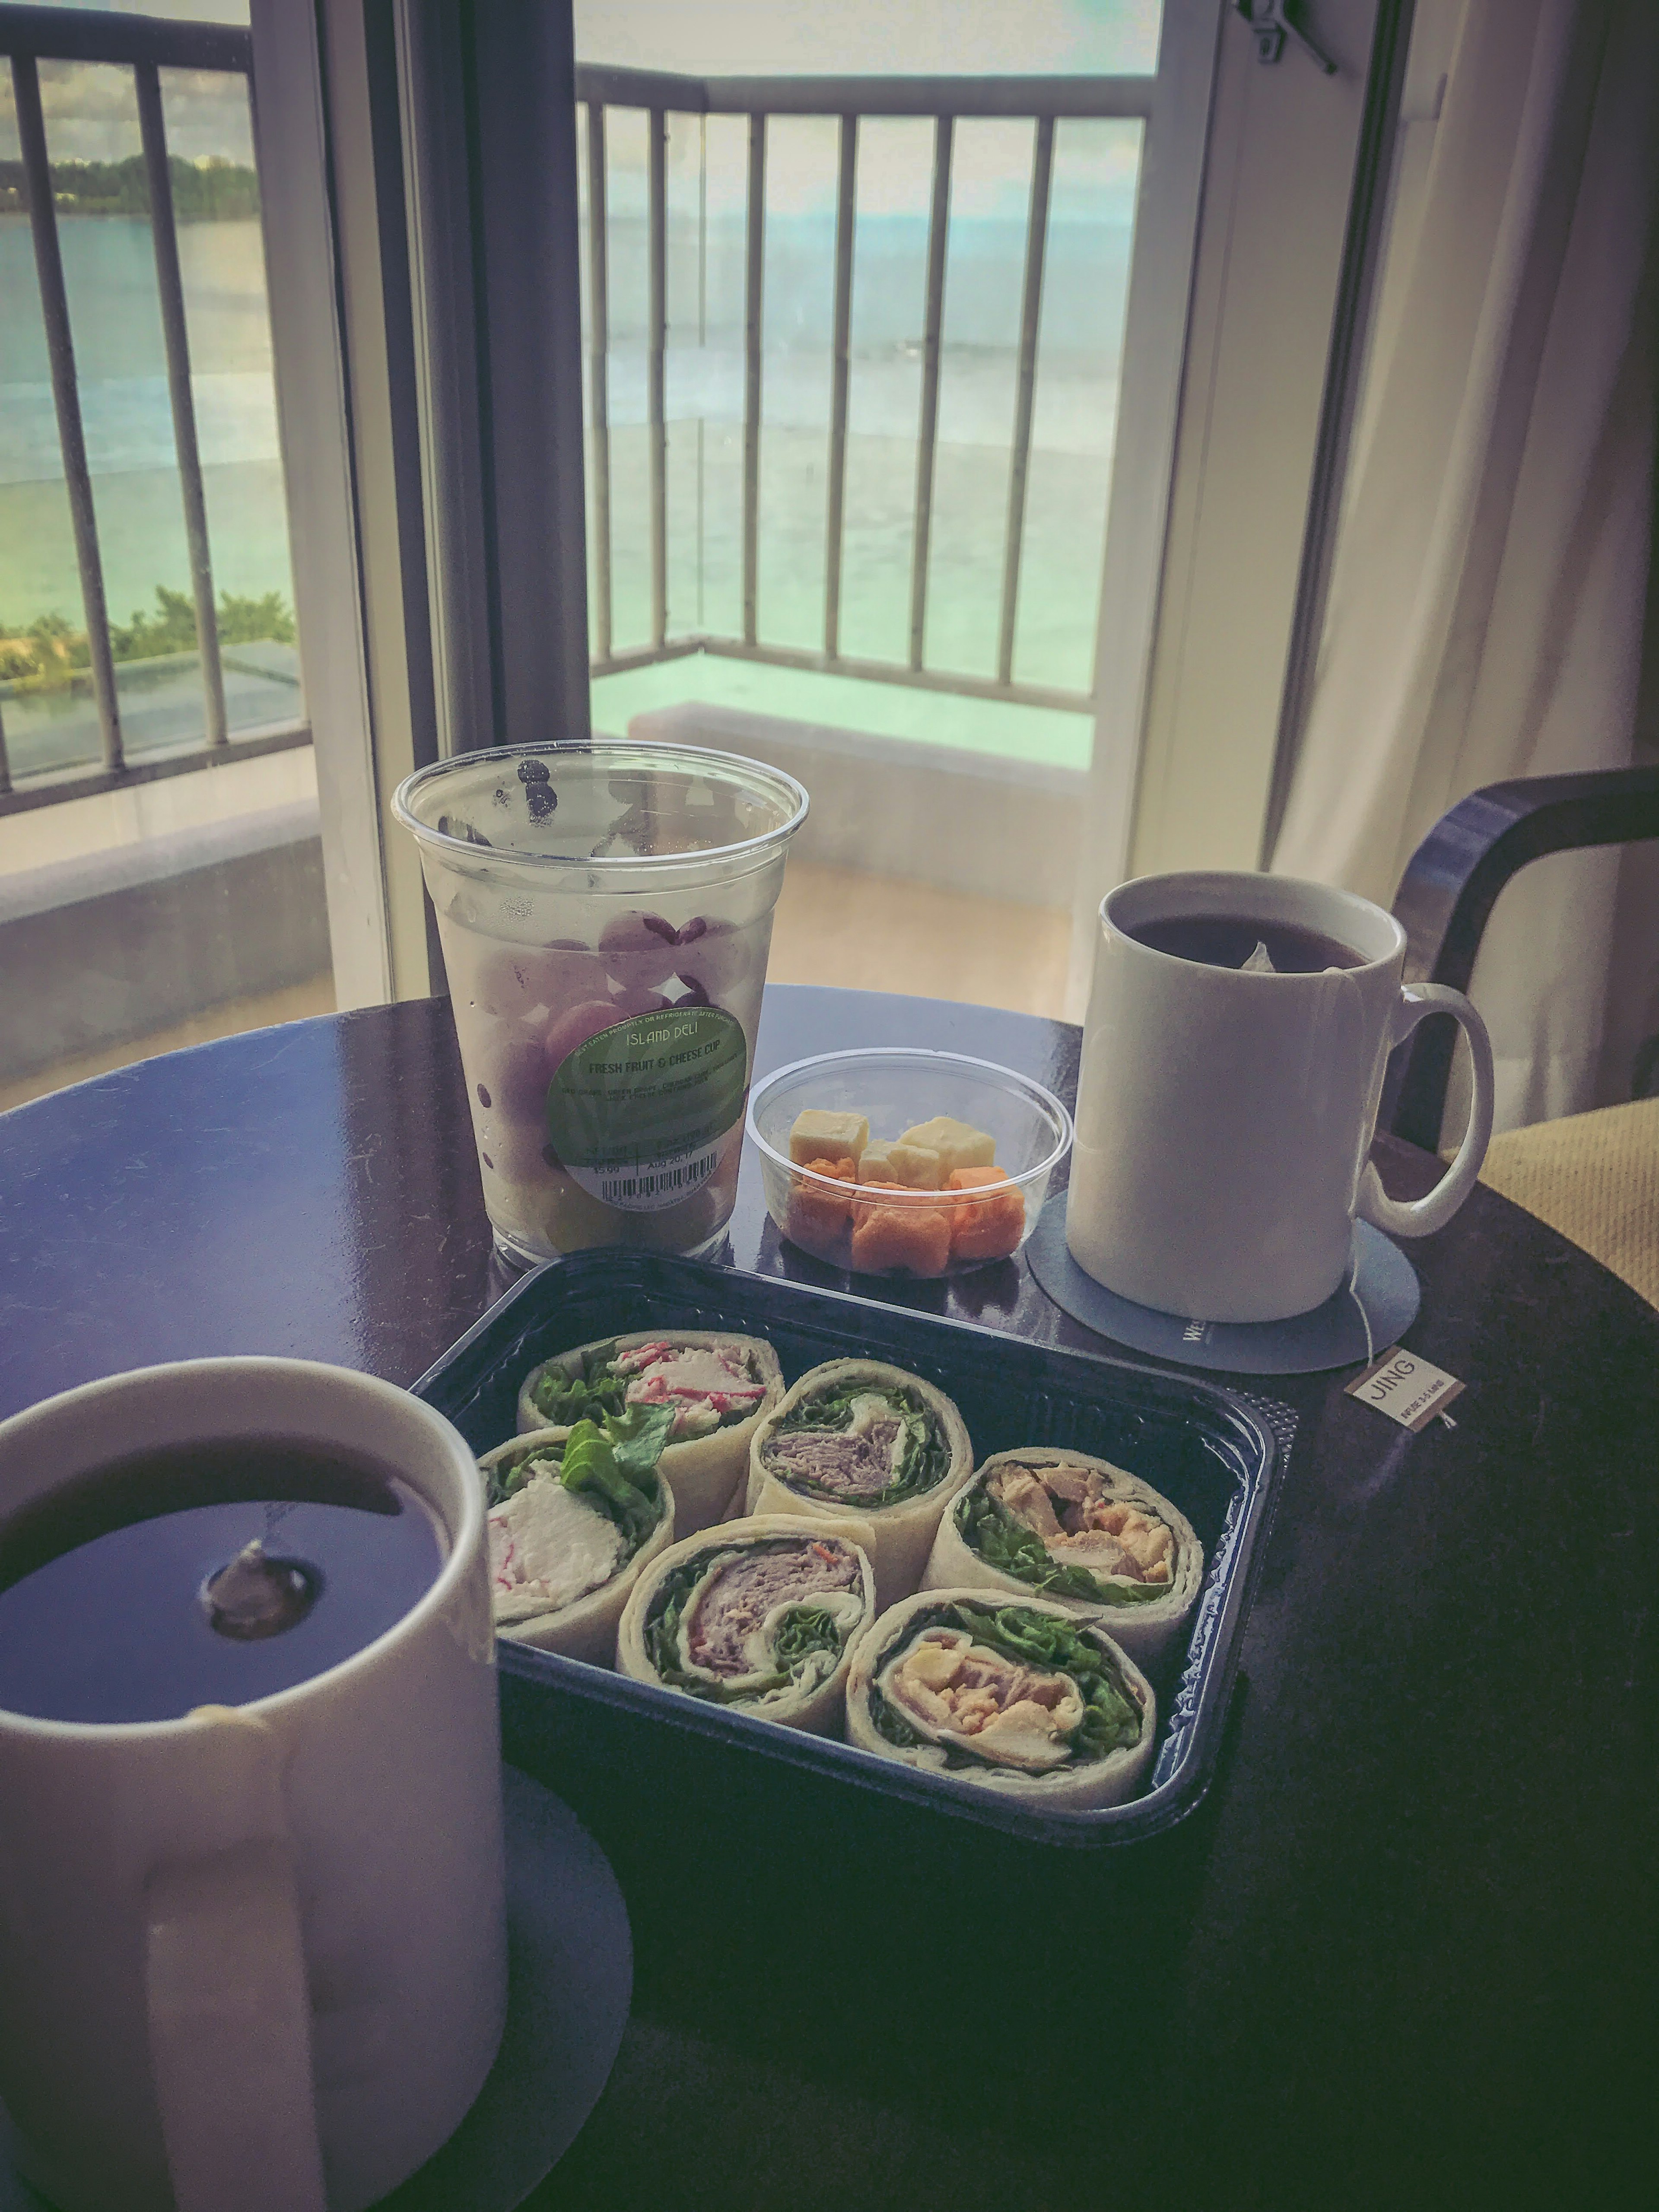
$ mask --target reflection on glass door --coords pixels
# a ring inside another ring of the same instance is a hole
[[[300,673],[251,118],[246,3],[189,7],[149,8],[143,29],[112,9],[107,58],[55,55],[50,13],[0,8],[0,1106],[155,1050],[333,1005],[307,715]]]

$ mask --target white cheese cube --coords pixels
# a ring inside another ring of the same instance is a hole
[[[949,1116],[941,1115],[905,1131],[899,1141],[902,1146],[921,1148],[936,1153],[940,1164],[940,1184],[929,1187],[940,1187],[953,1172],[962,1169],[989,1166],[994,1164],[994,1138]]]
[[[872,1140],[865,1149],[859,1167],[860,1182],[869,1183],[889,1183],[924,1189],[940,1189],[944,1183],[944,1169],[938,1152],[901,1141]]]
[[[856,1170],[870,1135],[867,1117],[861,1115],[808,1109],[798,1115],[789,1134],[789,1156],[793,1164],[805,1166],[818,1160],[848,1160]]]

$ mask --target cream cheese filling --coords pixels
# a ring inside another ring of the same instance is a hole
[[[610,1581],[621,1563],[626,1543],[622,1532],[607,1515],[568,1490],[556,1474],[538,1473],[521,1490],[488,1514],[488,1526],[493,1612],[498,1623],[520,1620],[560,1610]]]

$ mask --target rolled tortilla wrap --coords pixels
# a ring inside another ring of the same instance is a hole
[[[944,1516],[921,1577],[921,1589],[977,1587],[1009,1596],[1043,1598],[1101,1622],[1115,1643],[1144,1667],[1159,1661],[1182,1638],[1198,1599],[1206,1565],[1202,1547],[1185,1515],[1142,1480],[1102,1459],[1067,1449],[1031,1447],[994,1455],[978,1470]]]
[[[907,1371],[873,1361],[837,1359],[803,1375],[758,1426],[751,1441],[746,1501],[749,1514],[790,1513],[814,1521],[853,1516],[874,1567],[878,1604],[884,1607],[915,1590],[944,1512],[972,1474],[972,1448],[960,1413],[943,1392]]]
[[[876,1613],[873,1573],[857,1525],[845,1520],[808,1527],[796,1516],[761,1516],[738,1520],[670,1547],[641,1574],[622,1619],[617,1646],[617,1668],[628,1676],[794,1728],[826,1735],[842,1734],[850,1649]]]
[[[514,1439],[486,1455],[479,1462],[488,1495],[494,1497],[511,1474],[527,1467],[535,1468],[511,1495],[491,1504],[488,1517],[492,1598],[497,1634],[608,1668],[614,1665],[618,1623],[640,1574],[674,1541],[675,1500],[667,1483],[655,1483],[655,1522],[637,1537],[623,1528],[590,1493],[566,1489],[559,1473],[570,1429],[545,1428]]]
[[[921,1593],[884,1613],[858,1640],[848,1684],[848,1740],[877,1755],[968,1786],[993,1790],[1042,1808],[1091,1809],[1117,1804],[1139,1793],[1152,1765],[1157,1703],[1150,1684],[1098,1623],[1044,1600],[994,1605],[980,1588]]]
[[[675,1495],[677,1525],[682,1537],[717,1522],[732,1503],[747,1469],[750,1441],[760,1421],[782,1398],[785,1386],[776,1353],[767,1341],[726,1332],[659,1329],[634,1332],[585,1344],[539,1364],[526,1376],[519,1394],[517,1419],[521,1434],[558,1420],[622,1410],[622,1406],[676,1395],[684,1397],[682,1419],[659,1465]],[[612,1363],[658,1344],[670,1348],[673,1357],[617,1371]],[[733,1367],[741,1380],[723,1389],[716,1377],[721,1364]],[[753,1403],[746,1413],[735,1403],[710,1402],[740,1397]],[[556,1413],[544,1410],[548,1396],[562,1401]],[[702,1427],[712,1413],[718,1425]],[[713,1355],[691,1361],[690,1354]]]

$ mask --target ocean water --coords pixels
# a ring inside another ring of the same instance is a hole
[[[1133,209],[1139,125],[1061,125],[1040,331],[1014,666],[1017,679],[1084,692],[1090,688]],[[995,674],[1026,233],[1022,177],[994,173],[989,141],[959,177],[947,262],[925,654],[929,667],[982,677]],[[843,653],[902,664],[908,656],[927,242],[925,159],[898,160],[912,134],[887,146],[866,214],[863,171],[855,252],[841,635]],[[744,218],[702,144],[694,179],[683,157],[670,173],[667,506],[670,631],[741,635]],[[60,231],[110,613],[118,623],[153,605],[155,586],[188,589],[188,568],[148,222],[114,216],[64,220]],[[811,163],[830,142],[822,133],[778,156],[782,209],[769,211],[766,240],[758,622],[763,641],[811,649],[823,647],[835,235],[833,206]],[[258,230],[254,222],[188,223],[179,232],[216,586],[239,595],[293,597]],[[0,215],[0,629],[11,634],[45,612],[83,619],[27,219]],[[646,644],[651,633],[644,208],[629,206],[628,144],[614,151],[609,252],[611,567],[614,647]],[[90,702],[62,696],[3,702],[15,771],[94,757]],[[125,676],[148,744],[178,742],[200,726],[189,668]],[[232,685],[234,727],[291,714],[298,687],[292,656],[260,647]]]

